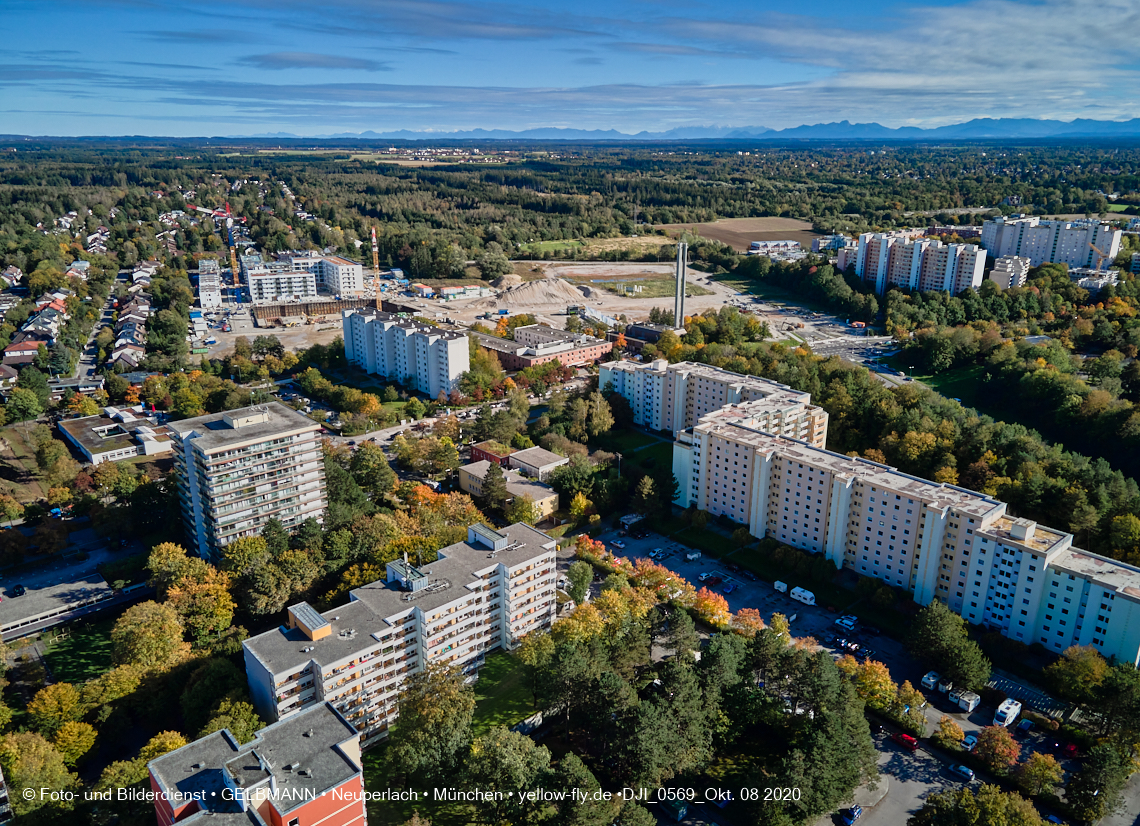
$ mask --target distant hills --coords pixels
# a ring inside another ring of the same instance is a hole
[[[926,129],[917,127],[887,127],[877,123],[851,123],[847,121],[806,125],[777,130],[761,126],[726,127],[720,126],[681,127],[661,132],[624,133],[616,130],[589,130],[562,128],[540,128],[517,131],[498,129],[479,129],[459,131],[421,131],[401,130],[385,132],[340,133],[314,136],[307,139],[405,141],[478,140],[493,141],[550,141],[679,142],[706,141],[761,142],[765,141],[952,140],[1084,138],[1140,138],[1140,118],[1123,121],[1105,121],[1082,119],[1070,121],[1004,118],[979,118],[962,123]],[[290,132],[231,137],[256,138],[306,139]]]

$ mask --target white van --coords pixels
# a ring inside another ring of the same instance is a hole
[[[776,591],[782,593],[786,593],[788,589],[787,584],[781,581],[777,581],[773,584]]]
[[[813,593],[805,589],[798,587],[792,589],[790,594],[791,598],[801,602],[807,605],[814,606],[816,603],[815,597]]]
[[[931,689],[935,689],[940,679],[941,675],[936,671],[929,672],[922,678],[921,683],[924,688]]]
[[[947,693],[953,689],[953,681],[948,677],[944,677],[939,682],[936,689],[941,693]]]
[[[993,724],[1007,727],[1012,724],[1022,710],[1022,704],[1014,699],[1006,699],[999,707],[994,717]]]
[[[968,713],[974,711],[980,704],[980,696],[974,692],[963,691],[958,701],[959,707],[964,711]]]
[[[688,553],[685,557],[687,561],[695,561],[701,559],[701,554],[697,550],[692,552]]]

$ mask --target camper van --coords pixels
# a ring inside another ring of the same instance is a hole
[[[940,680],[940,674],[936,671],[929,672],[922,678],[921,683],[924,688],[930,689],[934,689]]]
[[[995,725],[1008,727],[1015,720],[1022,710],[1022,704],[1014,699],[1006,699],[999,707],[994,717],[993,724]]]
[[[973,712],[980,704],[980,695],[969,691],[963,691],[958,700],[958,704],[961,709],[968,713]]]
[[[801,602],[807,605],[814,606],[816,603],[815,597],[813,593],[805,589],[798,587],[792,589],[790,594],[791,598]]]
[[[781,581],[777,581],[773,584],[776,591],[782,593],[786,593],[788,589],[787,584]]]

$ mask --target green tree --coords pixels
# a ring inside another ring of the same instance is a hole
[[[657,512],[660,505],[654,481],[652,477],[645,475],[638,482],[630,505],[636,513],[649,516]]]
[[[934,793],[928,796],[919,810],[907,820],[907,826],[1042,826],[1043,822],[1031,803],[1015,793],[1002,791],[999,786],[983,785],[977,789],[962,787]]]
[[[349,469],[356,482],[376,501],[391,492],[396,482],[396,475],[389,464],[382,448],[374,442],[367,441],[357,447],[353,454]]]
[[[566,572],[569,585],[567,593],[574,602],[580,605],[584,602],[594,575],[594,569],[590,564],[582,560],[578,560],[571,564]]]
[[[251,703],[226,697],[218,705],[198,736],[205,736],[216,731],[229,730],[239,742],[243,744],[252,741],[256,732],[265,726]]]
[[[16,815],[22,817],[42,809],[52,811],[57,823],[63,820],[61,812],[70,810],[71,804],[41,799],[39,789],[46,788],[55,791],[66,791],[76,788],[79,782],[78,777],[67,769],[63,755],[42,735],[30,732],[9,733],[0,738],[0,763],[9,791],[9,799]],[[24,792],[27,788],[36,791],[28,798]],[[53,822],[50,816],[46,822]]]
[[[564,791],[567,795],[558,806],[558,812],[554,820],[555,826],[611,826],[621,802],[592,799],[592,794],[601,791],[601,786],[591,772],[574,752],[569,752],[559,762],[553,775],[552,787]],[[575,798],[570,796],[572,789],[580,790],[579,796]]]
[[[554,651],[554,644],[553,639],[549,634],[537,632],[528,633],[522,637],[513,653],[520,662],[527,666],[531,679],[531,686],[534,708],[538,707],[539,680],[542,673],[549,665],[553,657]]]
[[[669,646],[678,654],[695,650],[699,647],[699,636],[696,630],[695,624],[688,612],[680,608],[676,608],[671,613],[668,621],[669,625],[668,638]]]
[[[422,401],[416,397],[412,397],[405,405],[405,413],[410,419],[417,420],[422,419],[425,414],[426,409]]]
[[[542,787],[549,776],[550,754],[546,747],[538,745],[529,737],[501,726],[493,729],[487,734],[474,740],[466,760],[466,775],[471,786],[485,791],[502,793],[502,797],[485,804],[491,813],[493,823],[529,824],[535,822],[547,803],[526,799],[528,794]]]
[[[28,711],[37,729],[47,736],[53,736],[65,723],[78,720],[84,713],[81,692],[76,686],[68,683],[54,683],[39,690],[28,705]]]
[[[422,672],[415,674],[405,683],[398,700],[399,716],[389,749],[389,758],[395,772],[427,781],[446,778],[456,770],[471,745],[471,722],[475,704],[474,690],[464,683],[461,673],[456,669],[432,665]]]
[[[1123,801],[1123,789],[1133,769],[1131,758],[1111,743],[1101,743],[1091,749],[1077,773],[1072,777],[1065,789],[1065,796],[1075,814],[1087,821],[1093,822],[1119,810]]]
[[[614,418],[609,404],[600,392],[594,391],[587,399],[589,410],[587,424],[587,431],[592,439],[610,431],[614,424]]]
[[[5,409],[8,421],[14,423],[25,422],[25,433],[27,433],[27,422],[34,420],[44,413],[44,407],[33,391],[22,388],[15,388],[9,396]]]
[[[1107,661],[1094,647],[1090,646],[1071,646],[1065,649],[1060,658],[1045,668],[1044,673],[1056,692],[1065,699],[1077,703],[1088,703],[1098,688],[1103,684],[1109,673],[1110,667]]]
[[[51,392],[47,377],[34,367],[29,366],[20,371],[16,384],[16,388],[29,390],[34,393],[41,408],[46,410],[50,406]]]
[[[505,518],[511,523],[522,523],[533,526],[541,517],[541,512],[528,493],[521,496],[516,496],[504,513]]]
[[[183,641],[183,626],[175,609],[171,606],[148,601],[128,608],[115,623],[111,633],[111,638],[114,661],[118,664],[135,664],[150,668],[165,669],[184,659],[188,653],[189,646]]]
[[[580,491],[573,496],[570,503],[569,509],[570,517],[576,521],[581,520],[589,510],[590,502]]]
[[[180,696],[180,708],[189,730],[196,731],[203,727],[222,699],[231,694],[239,694],[244,690],[246,683],[243,672],[228,660],[220,657],[208,659],[191,673]]]
[[[96,729],[88,723],[76,721],[70,721],[63,724],[56,733],[54,739],[54,746],[61,755],[68,766],[74,766],[95,744],[97,737]]]
[[[1053,755],[1040,752],[1032,752],[1026,760],[1017,766],[1016,773],[1019,785],[1031,796],[1036,796],[1047,793],[1052,794],[1057,786],[1063,782],[1064,771],[1060,764]]]

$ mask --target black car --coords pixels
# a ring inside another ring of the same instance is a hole
[[[26,588],[22,585],[18,584],[9,589],[8,593],[10,597],[16,597],[23,596],[26,592]]]

